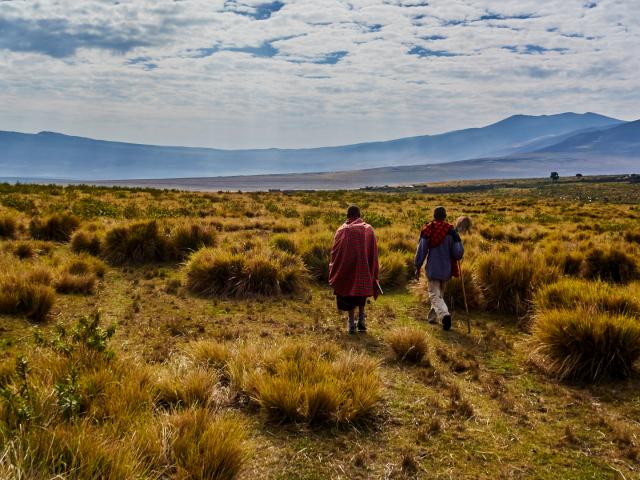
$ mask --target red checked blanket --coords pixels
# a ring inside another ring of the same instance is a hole
[[[329,268],[329,283],[334,289],[335,294],[342,296],[361,296],[377,298],[379,292],[377,286],[379,268],[377,243],[373,228],[359,218],[354,220],[348,221],[337,230],[331,254],[331,262]]]

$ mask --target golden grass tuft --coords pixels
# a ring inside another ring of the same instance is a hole
[[[279,348],[267,350],[248,347],[248,352],[241,352],[232,358],[229,366],[234,387],[244,391],[260,406],[270,419],[280,422],[300,422],[319,425],[343,425],[371,419],[381,398],[381,385],[378,362],[362,354],[348,353],[337,354],[334,348],[302,341],[286,343]]]
[[[210,247],[215,245],[216,241],[216,234],[213,229],[193,223],[192,224],[180,225],[172,230],[170,240],[172,246],[175,250],[177,256],[183,258],[191,253],[196,251],[204,247]]]
[[[159,380],[155,386],[154,390],[155,404],[169,408],[186,408],[198,406],[203,407],[207,407],[211,400],[215,387],[218,382],[217,376],[210,371],[202,369],[194,369],[184,372],[166,372]]]
[[[496,311],[521,315],[525,314],[529,308],[532,295],[538,285],[550,282],[557,278],[557,270],[545,264],[544,260],[541,256],[530,254],[526,252],[509,250],[505,252],[494,250],[478,256],[475,266],[475,280],[482,294],[486,309]]]
[[[102,240],[95,232],[79,231],[71,236],[70,248],[72,252],[79,253],[87,253],[91,255],[97,256],[100,254],[102,246]]]
[[[0,217],[0,239],[11,239],[15,238],[15,236],[17,229],[17,224],[16,220],[12,217],[8,216]]]
[[[586,278],[595,279],[599,279],[616,283],[625,283],[640,278],[640,273],[636,259],[622,247],[616,246],[610,246],[606,248],[594,248],[588,251],[585,256],[582,272]]]
[[[266,250],[252,250],[245,253],[231,253],[223,249],[205,248],[195,253],[186,265],[187,287],[191,292],[205,296],[227,296],[240,298],[255,295],[269,296],[295,294],[305,291],[307,275],[303,266],[297,257],[281,252]]]
[[[385,289],[395,289],[404,287],[412,276],[413,272],[413,258],[410,254],[392,251],[380,257],[379,264],[380,262],[379,279],[381,286]]]
[[[57,242],[68,242],[72,234],[80,225],[80,220],[72,214],[64,214],[55,214],[43,220],[38,218],[32,219],[29,226],[29,230],[32,238],[38,240],[47,240]]]
[[[417,328],[407,327],[401,327],[393,330],[386,336],[386,341],[389,346],[398,360],[410,363],[419,363],[427,353],[428,349],[427,341],[425,332]]]
[[[188,343],[185,347],[185,352],[195,365],[204,368],[212,368],[218,370],[224,369],[230,357],[230,352],[227,346],[213,340],[199,340],[197,341]]]
[[[107,232],[104,243],[103,255],[108,262],[115,265],[153,263],[163,261],[167,259],[168,245],[167,240],[159,231],[156,221],[150,221],[122,227],[116,227]]]
[[[533,339],[537,353],[542,355],[550,372],[563,380],[592,382],[608,378],[626,378],[632,373],[634,363],[640,356],[640,323],[638,319],[621,314],[614,314],[592,310],[576,308],[569,310],[544,310],[536,313],[533,325]]]
[[[47,285],[40,284],[23,276],[9,275],[0,278],[0,313],[11,315],[22,315],[29,319],[36,321],[42,321],[46,319],[55,302],[55,293],[53,289]]]
[[[178,468],[177,474],[178,478],[187,478],[197,480],[234,480],[240,472],[247,457],[247,450],[245,442],[246,435],[243,425],[233,417],[212,417],[208,411],[201,409],[196,409],[173,415],[168,419],[172,429],[170,441],[172,455]]]
[[[331,251],[333,243],[333,235],[324,232],[308,236],[303,236],[298,248],[305,266],[314,280],[321,283],[325,283],[328,281],[329,269],[329,264],[331,260]]]
[[[89,295],[93,293],[96,285],[96,277],[92,274],[75,274],[67,272],[61,272],[58,276],[55,282],[55,288],[58,293],[65,294],[80,294]]]

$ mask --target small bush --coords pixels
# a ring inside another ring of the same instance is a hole
[[[639,278],[638,266],[634,257],[627,253],[616,247],[610,247],[606,249],[600,248],[594,248],[586,253],[582,272],[585,277],[593,279],[598,278],[607,281],[618,283],[626,283],[634,279]]]
[[[392,330],[387,336],[386,341],[398,360],[413,363],[419,363],[427,353],[428,347],[425,333],[421,330],[414,328],[403,327]]]
[[[222,296],[243,297],[253,295],[271,296],[285,294],[295,294],[303,291],[306,284],[306,271],[298,259],[291,255],[279,252],[267,251],[249,251],[244,254],[236,253],[230,253],[226,250],[206,248],[193,255],[187,265],[187,288],[194,293],[205,296]]]
[[[487,309],[506,313],[525,314],[529,307],[532,295],[538,285],[552,281],[557,277],[557,271],[553,268],[546,265],[541,257],[519,251],[499,252],[495,251],[479,256],[476,263],[475,276],[476,283],[480,289]]]
[[[549,370],[563,380],[590,381],[597,381],[604,378],[624,378],[630,375],[635,361],[640,357],[640,323],[637,319],[626,316],[581,309],[540,311],[536,314],[533,326],[533,339],[539,352],[547,362]]]
[[[179,257],[183,257],[204,247],[209,247],[214,245],[216,241],[216,236],[214,230],[195,224],[191,225],[179,226],[172,231],[170,240],[174,249]]]
[[[102,278],[106,274],[107,267],[104,262],[97,258],[86,254],[82,254],[75,257],[70,260],[65,267],[65,271],[71,274],[78,275],[94,274],[98,277]]]
[[[122,265],[128,263],[140,264],[157,262],[166,260],[168,256],[168,246],[167,239],[160,235],[156,221],[139,223],[126,227],[117,227],[109,231],[105,238],[103,254],[107,261],[115,265]]]
[[[404,287],[412,276],[413,270],[413,258],[405,253],[395,252],[390,252],[385,255],[380,257],[379,281],[383,289],[392,289]]]
[[[23,315],[28,318],[35,321],[41,321],[45,320],[54,304],[55,300],[55,293],[53,289],[46,285],[30,282],[26,278],[15,276],[0,278],[0,313],[11,315]]]
[[[0,217],[0,238],[11,239],[15,238],[17,227],[17,223],[13,217],[7,217]]]
[[[55,214],[43,220],[36,218],[32,219],[29,226],[29,230],[32,238],[38,240],[46,240],[58,242],[68,242],[73,232],[79,227],[80,223],[78,218],[69,214]]]
[[[244,429],[237,419],[229,417],[217,418],[211,416],[206,410],[199,409],[175,415],[169,419],[174,431],[171,437],[171,452],[178,467],[178,478],[188,478],[196,480],[232,480],[237,477],[247,457],[247,452],[244,442],[245,436]]]
[[[79,253],[87,253],[91,255],[98,256],[101,251],[102,242],[100,238],[97,234],[91,232],[79,231],[74,234],[71,238],[71,242],[70,247],[72,252]]]

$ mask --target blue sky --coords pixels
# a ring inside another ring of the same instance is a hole
[[[76,135],[133,142],[232,148],[325,146],[419,135],[488,124],[515,113],[539,114],[593,111],[626,119],[640,118],[640,0],[504,0],[498,1],[424,0],[257,0],[119,0],[0,0],[0,130],[27,131],[53,130]]]

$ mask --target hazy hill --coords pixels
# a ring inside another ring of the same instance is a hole
[[[570,136],[562,141],[540,150],[542,152],[569,152],[589,154],[594,153],[612,155],[635,156],[640,159],[640,120],[631,122],[608,128],[585,132]]]
[[[0,170],[4,176],[91,179],[160,178],[173,177],[203,177],[228,175],[264,174],[298,172],[322,172],[402,165],[430,164],[501,155],[546,146],[573,132],[619,125],[622,121],[592,113],[581,114],[564,113],[559,115],[537,116],[516,115],[486,127],[460,130],[438,135],[413,137],[381,142],[365,143],[345,146],[308,149],[220,150],[215,149],[155,146],[96,140],[47,132],[32,134],[0,132]]]

